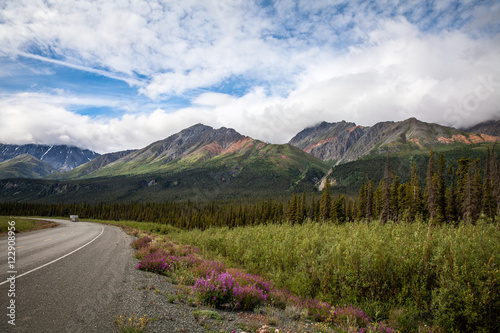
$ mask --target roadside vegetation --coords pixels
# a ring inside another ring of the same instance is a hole
[[[24,219],[16,217],[8,217],[0,216],[0,236],[6,235],[10,226],[8,223],[10,221],[15,221],[15,232],[24,232],[56,227],[58,224],[54,222],[48,221],[32,219]]]
[[[246,331],[268,332],[281,329],[285,332],[303,327],[306,322],[311,323],[308,330],[299,330],[303,332],[397,332],[386,323],[371,318],[360,308],[351,304],[334,306],[330,303],[306,296],[300,296],[276,285],[267,275],[251,274],[246,270],[216,259],[207,253],[203,254],[198,248],[190,245],[182,245],[168,236],[139,233],[140,238],[130,245],[137,250],[135,255],[139,262],[136,268],[142,270],[167,276],[185,292],[191,306],[206,306],[210,308],[232,311],[250,311],[261,318],[260,325],[255,322],[239,327]],[[201,318],[200,322],[204,322],[207,318],[221,318],[217,312],[200,309],[193,314]],[[288,320],[287,326],[277,314],[280,310]],[[129,233],[137,234],[137,231],[121,224]],[[297,322],[291,325],[289,321]]]
[[[273,281],[274,285],[301,296],[343,306],[357,305],[372,319],[389,321],[392,326],[404,332],[419,332],[427,325],[440,327],[446,332],[492,332],[498,325],[500,309],[500,277],[499,273],[500,237],[499,223],[461,224],[457,226],[434,226],[428,223],[418,222],[407,224],[390,223],[382,224],[376,221],[371,223],[361,222],[338,225],[331,223],[275,224],[236,228],[214,228],[203,231],[196,230],[177,233],[172,236],[181,243],[192,244],[204,251],[218,255],[232,265],[246,268],[250,273],[262,275]]]
[[[498,219],[495,223],[480,221],[476,224],[464,223],[457,225],[434,225],[421,221],[410,223],[382,223],[378,221],[341,224],[308,222],[297,225],[289,223],[230,228],[185,231],[171,227],[169,236],[151,234],[134,242],[139,260],[139,269],[171,276],[176,283],[185,284],[201,290],[197,295],[197,301],[216,307],[230,304],[237,306],[235,295],[213,293],[207,284],[225,286],[235,282],[227,274],[236,275],[247,286],[260,286],[248,296],[247,306],[239,308],[249,310],[258,307],[275,306],[284,310],[292,317],[317,321],[318,332],[342,332],[340,323],[332,318],[332,312],[347,311],[352,324],[354,313],[361,313],[368,318],[370,323],[404,332],[493,332],[498,326],[500,309],[499,276],[500,228]],[[143,226],[134,222],[119,222],[124,226]],[[272,287],[263,287],[264,281]]]
[[[121,315],[115,318],[114,325],[120,333],[143,333],[151,319],[146,317],[145,315],[141,316],[137,316],[133,314],[129,316],[123,316]]]

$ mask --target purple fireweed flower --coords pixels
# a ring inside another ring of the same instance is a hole
[[[197,277],[202,278],[200,277],[205,277],[214,271],[218,273],[222,273],[226,271],[226,265],[223,263],[218,261],[214,261],[202,260],[198,265],[194,266],[191,270],[194,276]]]
[[[247,286],[242,286],[236,285],[233,292],[236,301],[237,307],[242,310],[252,310],[257,306],[261,305],[265,303],[267,299],[267,293],[259,288],[259,287],[255,285]]]
[[[312,320],[320,322],[326,320],[331,310],[331,305],[325,302],[322,302],[316,299],[311,299],[289,294],[289,291],[280,291],[289,297],[285,303],[294,305],[302,309],[307,310],[307,316]]]
[[[220,273],[214,270],[204,278],[197,279],[193,289],[199,298],[203,303],[216,306],[220,306],[224,304],[234,304],[238,308],[244,310],[251,310],[257,306],[265,303],[267,299],[267,292],[261,289],[258,284],[246,285],[241,285],[238,283],[233,275],[227,272]]]
[[[343,327],[347,323],[355,323],[359,327],[363,328],[367,327],[370,323],[371,319],[359,308],[353,306],[352,304],[348,306],[338,307],[331,310],[329,319],[335,326],[339,327]],[[380,332],[385,332],[384,330]]]
[[[140,261],[136,267],[136,269],[162,274],[168,271],[170,271],[172,266],[173,266],[174,262],[171,257],[164,254],[154,253],[150,253],[152,254],[147,255]]]
[[[254,285],[267,294],[269,294],[272,288],[272,283],[265,280],[262,276],[249,274],[236,269],[228,269],[227,271],[234,276],[236,280],[241,286],[245,286]]]
[[[142,249],[141,248],[149,246],[151,244],[149,244],[152,240],[149,236],[145,236],[134,241],[131,245],[134,248],[138,250]]]
[[[207,275],[206,278],[201,278],[197,279],[193,288],[198,297],[203,303],[219,307],[225,304],[231,304],[234,300],[233,291],[236,284],[234,278],[229,273],[218,273],[217,271],[213,271]]]

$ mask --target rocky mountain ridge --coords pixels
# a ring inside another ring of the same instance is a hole
[[[214,129],[212,127],[200,124],[196,124],[177,133],[172,135],[165,139],[157,141],[141,149],[136,150],[122,156],[90,173],[91,176],[144,173],[176,168],[203,162],[207,161],[221,154],[238,152],[253,140],[240,134],[233,129],[224,128]],[[85,168],[84,164],[81,169]]]
[[[223,127],[218,129],[200,124],[196,124],[164,139],[155,142],[141,149],[124,151],[100,155],[89,150],[60,145],[54,146],[30,144],[21,146],[0,144],[0,163],[23,154],[29,154],[54,169],[43,167],[31,159],[14,160],[2,174],[14,177],[25,177],[63,179],[102,177],[169,171],[174,172],[179,168],[192,167],[206,162],[235,164],[227,156],[239,156],[239,160],[252,154],[264,154],[275,159],[282,162],[290,157],[279,153],[278,145],[271,149],[265,148],[273,146],[240,134],[233,129]],[[472,132],[420,121],[414,118],[398,122],[390,121],[380,122],[372,126],[359,126],[352,122],[343,121],[335,123],[324,122],[301,131],[290,140],[289,144],[320,160],[335,164],[355,161],[365,156],[408,151],[426,151],[438,145],[468,144],[486,142],[500,141],[500,137],[492,135],[500,131],[500,121],[493,121],[482,123],[468,129]],[[21,165],[26,162],[25,171]],[[7,167],[4,162],[0,169]]]
[[[22,145],[4,144],[0,144],[0,163],[11,159],[19,155],[28,154],[51,166],[59,172],[68,171],[93,159],[101,155],[88,149],[82,149],[74,146],[58,145],[50,145],[28,144]]]
[[[500,137],[482,133],[476,134],[432,123],[421,122],[414,117],[403,121],[396,122],[392,121],[380,122],[370,127],[358,126],[354,123],[345,121],[334,123],[323,122],[313,127],[305,129],[292,138],[288,143],[303,150],[324,161],[332,161],[337,163],[354,161],[364,156],[382,154],[388,152],[395,153],[403,151],[420,150],[428,150],[437,145],[447,145],[455,143],[467,144],[500,141]],[[499,123],[489,126],[490,131],[495,128],[500,127]]]
[[[496,120],[491,120],[483,122],[482,122],[471,127],[464,128],[463,130],[467,132],[474,133],[485,134],[487,135],[500,137],[500,119]]]
[[[137,160],[152,161],[162,161],[163,163],[171,161],[179,157],[186,155],[204,147],[206,152],[207,158],[213,157],[237,141],[245,137],[234,130],[223,127],[219,129],[214,129],[211,127],[200,124],[196,124],[177,133],[172,135],[165,139],[153,143],[123,158],[123,161]],[[205,146],[210,145],[210,147]]]
[[[471,144],[500,140],[500,138],[480,133],[469,133],[452,128],[423,122],[413,118],[398,122],[381,122],[369,127],[358,126],[350,122],[328,123],[324,122],[297,134],[290,144],[269,144],[240,134],[233,129],[223,128],[216,129],[198,124],[137,150],[104,154],[78,167],[66,172],[55,172],[38,168],[45,163],[29,155],[0,164],[0,177],[4,165],[8,179],[0,180],[0,201],[59,202],[128,202],[178,200],[227,200],[252,197],[269,198],[288,196],[292,193],[315,192],[319,183],[334,162],[339,164],[332,169],[338,193],[355,193],[368,172],[376,179],[385,162],[385,152],[389,151],[400,171],[408,169],[402,175],[408,174],[413,161],[417,161],[420,168],[425,169],[425,157],[430,149],[436,148],[448,154],[444,157],[452,161],[464,155],[481,157],[486,150],[486,146]],[[322,161],[318,156],[330,162]]]
[[[51,178],[74,178],[80,176],[84,176],[104,167],[114,162],[119,159],[132,153],[137,150],[126,150],[122,151],[104,154],[101,155],[88,162],[81,165],[69,171],[55,175]]]

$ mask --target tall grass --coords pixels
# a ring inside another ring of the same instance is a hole
[[[162,235],[167,235],[167,234],[171,235],[181,231],[181,229],[172,226],[168,224],[161,224],[153,222],[147,222],[125,221],[115,221],[92,219],[85,219],[85,221],[114,225],[119,226],[123,226],[143,231],[150,232]]]
[[[7,233],[8,231],[10,226],[8,222],[11,221],[15,221],[15,226],[16,230],[21,231],[28,230],[35,227],[35,220],[15,218],[10,217],[6,217],[0,216],[0,233]]]
[[[500,308],[500,276],[498,268],[500,264],[500,231],[497,223],[461,224],[457,226],[432,226],[426,223],[399,224],[391,223],[386,224],[357,222],[340,225],[309,222],[301,225],[275,224],[232,228],[213,228],[202,231],[197,230],[178,232],[172,235],[178,241],[194,245],[205,251],[222,256],[234,264],[242,266],[252,273],[268,276],[279,287],[285,288],[299,295],[323,300],[333,304],[355,304],[367,310],[371,317],[388,318],[395,309],[406,315],[405,319],[416,324],[420,321],[432,322],[449,332],[460,331],[488,332],[498,328]]]
[[[48,228],[52,228],[58,225],[58,223],[48,221],[31,219],[27,219],[15,217],[10,217],[0,216],[0,236],[7,234],[7,233],[11,227],[10,221],[14,221],[14,224],[16,232],[20,232],[31,231]]]

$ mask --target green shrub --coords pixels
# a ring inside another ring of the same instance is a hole
[[[213,228],[203,231],[195,230],[177,233],[173,237],[183,243],[188,243],[209,252],[223,256],[229,261],[246,268],[251,274],[260,274],[269,277],[277,288],[283,288],[304,297],[318,298],[331,304],[353,304],[365,310],[370,317],[384,319],[389,317],[391,309],[398,308],[412,309],[404,325],[416,325],[423,320],[432,321],[446,331],[492,331],[498,323],[500,310],[499,277],[500,232],[498,223],[472,225],[468,224],[433,226],[423,222],[394,224],[390,222],[384,225],[377,222],[366,223],[360,222],[339,225],[308,222],[301,225],[275,224],[233,228]],[[270,301],[280,302],[279,297],[270,296]]]

